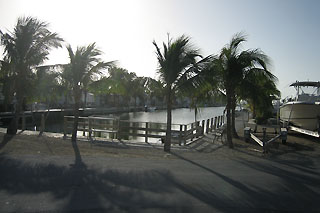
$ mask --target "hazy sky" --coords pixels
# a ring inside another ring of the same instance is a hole
[[[57,0],[53,1],[37,0],[20,1],[16,0],[0,0],[0,29],[4,32],[12,30],[19,16],[33,16],[50,23],[50,29],[56,32],[65,39],[66,44],[71,44],[74,48],[96,42],[98,47],[104,52],[103,59],[107,61],[112,60],[118,60],[118,65],[126,69],[130,72],[136,72],[138,76],[145,76],[156,77],[157,64],[154,47],[152,41],[159,43],[167,40],[167,33],[174,37],[185,34],[191,37],[194,45],[201,49],[203,55],[218,54],[222,47],[227,44],[235,33],[243,31],[248,35],[248,41],[243,45],[243,49],[254,48],[261,48],[272,60],[272,71],[279,79],[278,85],[283,97],[294,93],[294,89],[289,89],[289,84],[297,80],[305,80],[320,81],[320,71],[319,67],[320,61],[320,0],[218,0],[127,0],[100,1],[90,0],[85,1]],[[62,63],[68,63],[68,56],[66,48],[53,51],[47,64]]]

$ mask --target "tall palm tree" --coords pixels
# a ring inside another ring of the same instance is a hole
[[[182,35],[175,40],[169,39],[167,43],[163,43],[163,53],[155,41],[153,43],[156,49],[156,54],[159,66],[158,73],[160,76],[161,81],[165,83],[165,87],[167,100],[167,126],[165,142],[164,147],[164,151],[169,152],[171,147],[171,134],[172,116],[171,112],[172,106],[172,98],[174,94],[179,88],[184,83],[190,78],[192,78],[193,74],[199,71],[202,66],[201,65],[206,62],[209,58],[205,58],[199,61],[196,59],[202,58],[200,54],[198,49],[194,48],[190,43],[190,38],[186,36]]]
[[[9,111],[9,107],[12,102],[14,91],[15,86],[14,83],[15,74],[13,72],[11,68],[12,64],[8,61],[3,60],[0,64],[0,80],[2,88],[2,91],[1,91],[4,96],[4,105],[2,110],[6,112]]]
[[[267,113],[271,114],[272,105],[272,101],[280,97],[280,92],[277,88],[274,79],[260,73],[251,72],[246,76],[241,84],[239,92],[239,97],[242,99],[247,101],[253,114],[253,118],[257,118],[256,117],[257,112],[259,117],[263,118],[267,117]]]
[[[30,87],[30,83],[32,80],[32,68],[41,64],[46,60],[50,50],[53,48],[61,47],[61,42],[64,40],[58,36],[59,35],[48,30],[48,23],[40,21],[32,17],[19,17],[13,32],[4,33],[0,30],[1,43],[4,47],[4,61],[10,63],[10,68],[13,73],[14,78],[14,82],[12,82],[15,86],[14,91],[16,94],[17,103],[16,105],[15,116],[7,130],[7,133],[12,134],[16,134],[17,130],[17,123],[22,110],[23,101],[25,98],[26,93]]]
[[[72,134],[72,142],[76,142],[77,136],[78,124],[79,114],[79,110],[82,92],[85,90],[87,85],[85,85],[87,79],[91,79],[95,74],[101,74],[101,70],[108,68],[112,65],[113,62],[104,62],[98,57],[103,53],[98,49],[96,47],[94,42],[86,47],[84,46],[77,48],[76,52],[73,51],[71,45],[67,46],[68,54],[69,52],[70,63],[65,66],[64,75],[68,78],[67,80],[70,84],[72,88],[74,100],[75,101],[74,108],[74,115],[75,117]]]
[[[223,81],[223,86],[226,92],[227,102],[226,110],[227,112],[227,140],[230,148],[233,148],[232,136],[232,132],[236,135],[235,126],[235,119],[236,95],[236,91],[240,86],[242,82],[246,75],[253,72],[258,73],[263,73],[263,75],[267,76],[271,79],[275,79],[275,76],[267,70],[267,65],[269,61],[268,57],[259,49],[240,51],[240,44],[246,41],[246,37],[242,33],[238,33],[232,38],[230,43],[223,48],[222,49],[219,57],[215,60],[214,65],[216,69],[220,70]]]

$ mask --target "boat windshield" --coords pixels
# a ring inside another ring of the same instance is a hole
[[[319,102],[320,100],[320,89],[319,87],[309,86],[298,86],[296,87],[297,93],[296,101],[311,102]]]

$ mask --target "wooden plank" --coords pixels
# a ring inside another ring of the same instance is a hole
[[[271,139],[264,144],[266,144],[270,143],[276,140],[282,136],[280,134],[275,137]]]
[[[254,135],[251,133],[250,134],[252,139],[258,143],[259,145],[263,147],[263,142]]]
[[[110,130],[96,129],[92,129],[89,131],[95,132],[99,132],[112,133],[116,133],[119,131],[115,130]]]
[[[135,133],[125,132],[121,132],[122,135],[134,136],[139,137],[146,137],[146,136],[145,134]],[[150,138],[161,138],[166,136],[163,135],[158,135],[148,134],[147,137]]]

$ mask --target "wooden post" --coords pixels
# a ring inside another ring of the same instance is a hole
[[[149,123],[147,122],[146,121],[145,134],[145,141],[147,144],[148,140],[148,127]]]
[[[206,133],[209,133],[209,119],[207,119],[206,126]]]
[[[83,136],[85,136],[85,132],[86,124],[86,120],[84,120],[83,127]]]
[[[191,141],[193,141],[194,135],[193,133],[194,123],[191,123]]]
[[[41,122],[40,133],[43,133],[45,129],[45,118],[44,114],[41,114]]]
[[[121,137],[120,136],[120,121],[121,120],[117,119],[117,123],[118,121],[117,126],[117,138],[120,142]]]
[[[187,135],[187,125],[184,125],[184,145],[186,145]]]
[[[221,127],[220,126],[220,116],[218,116],[217,124],[217,128]]]
[[[266,147],[266,128],[264,127],[262,128],[263,132],[263,141],[262,139],[263,145],[263,153],[266,153],[267,152]]]
[[[89,137],[91,140],[92,134],[92,122],[91,118],[88,117],[89,124],[88,129],[89,127]]]
[[[217,117],[215,117],[214,120],[214,129],[217,129]]]
[[[245,127],[244,130],[244,137],[246,142],[249,142],[251,137],[251,128],[249,127]]]
[[[201,135],[204,135],[205,121],[206,120],[202,120],[202,128]]]
[[[214,131],[213,130],[213,118],[211,118],[210,128],[210,132]]]
[[[200,134],[199,127],[199,121],[198,121],[194,124],[196,124],[196,137],[197,139],[200,135],[199,132]]]
[[[183,125],[180,125],[179,138],[179,145],[181,146],[182,141],[182,137]]]
[[[64,134],[63,139],[66,139],[67,129],[67,119],[68,118],[64,117]]]
[[[22,130],[23,132],[26,128],[26,117],[24,112],[22,115]]]

